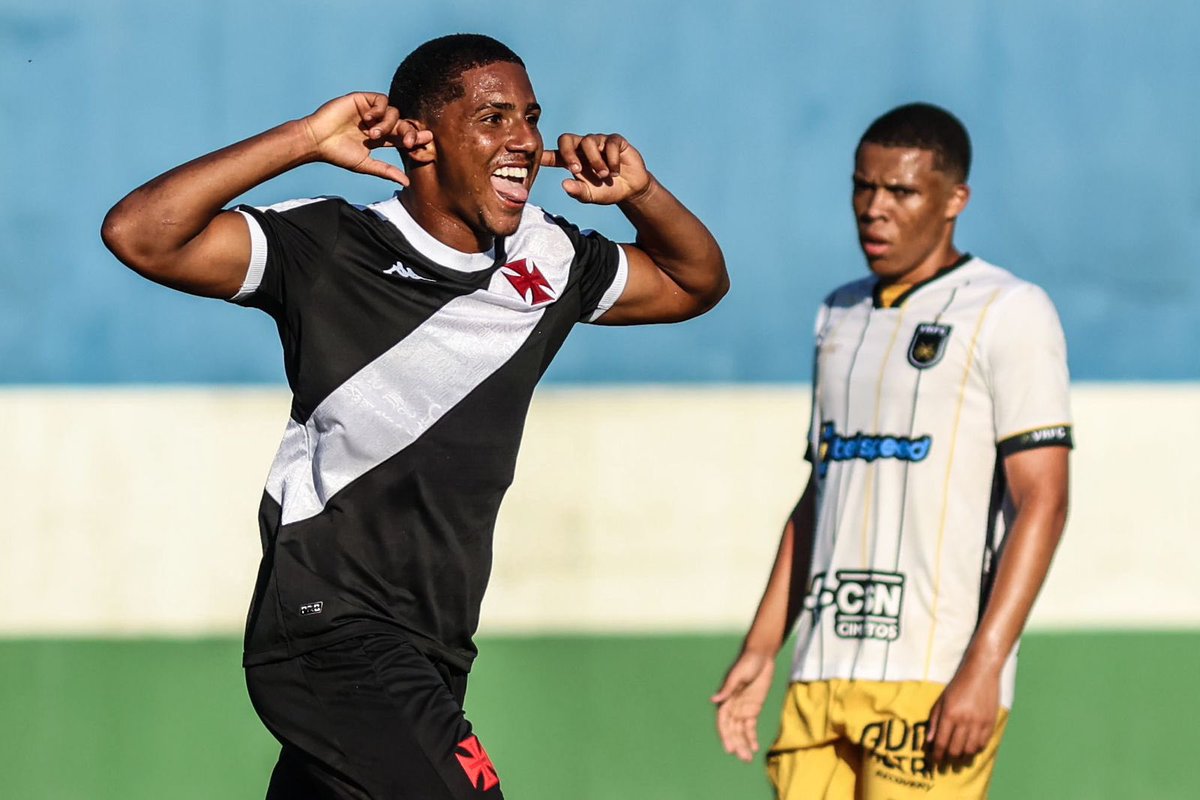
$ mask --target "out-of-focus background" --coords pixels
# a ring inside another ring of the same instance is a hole
[[[851,154],[860,132],[881,111],[917,98],[945,105],[965,120],[976,145],[972,201],[960,227],[959,245],[1043,285],[1058,305],[1071,349],[1077,434],[1071,524],[1024,646],[1016,707],[994,786],[994,798],[1196,798],[1200,784],[1191,744],[1200,709],[1200,512],[1195,501],[1200,443],[1200,147],[1199,6],[1179,0],[824,2],[611,0],[605,4],[291,0],[0,0],[0,530],[0,796],[20,799],[261,797],[277,747],[253,716],[241,682],[239,633],[259,553],[254,511],[289,405],[272,323],[264,314],[172,293],[126,271],[103,249],[97,233],[104,212],[128,190],[174,165],[302,114],[349,89],[386,90],[393,68],[414,45],[444,32],[481,31],[500,37],[524,56],[543,107],[545,133],[619,130],[641,149],[653,171],[711,226],[728,255],[734,290],[712,314],[681,326],[577,331],[535,398],[515,484],[503,509],[468,710],[512,798],[765,798],[761,766],[742,766],[719,751],[708,702],[755,607],[783,521],[808,473],[803,457],[812,312],[830,287],[864,273],[849,209]],[[309,165],[249,193],[252,204],[327,193],[371,203],[393,191],[382,182]],[[623,239],[630,230],[615,210],[577,207],[544,172],[534,202]],[[760,728],[769,741],[777,721],[774,699]]]

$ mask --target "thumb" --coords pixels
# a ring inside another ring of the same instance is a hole
[[[572,179],[567,179],[562,182],[562,187],[567,194],[575,199],[585,202],[590,198],[590,188],[585,182]]]
[[[932,707],[928,723],[925,736],[927,746],[932,743],[936,736],[939,725],[941,714],[941,699]]]
[[[730,670],[718,692],[711,697],[710,701],[715,704],[719,704],[730,698],[734,693],[745,685],[745,682],[741,680],[735,675],[735,670]]]

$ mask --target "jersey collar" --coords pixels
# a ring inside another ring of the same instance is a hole
[[[391,199],[374,204],[368,207],[372,211],[395,227],[417,252],[437,264],[461,272],[480,272],[493,268],[496,264],[496,244],[483,253],[465,253],[452,248],[433,237],[416,222],[400,202],[400,194],[398,190]]]
[[[973,255],[969,253],[964,253],[953,263],[938,270],[935,274],[924,280],[914,284],[893,301],[887,308],[895,309],[903,305],[911,295],[923,287],[948,275],[973,259]],[[885,308],[881,301],[881,295],[882,283],[877,280],[872,289],[873,306],[876,310]]]

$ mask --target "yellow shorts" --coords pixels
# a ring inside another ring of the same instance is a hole
[[[1007,723],[1008,711],[1000,708],[995,732],[985,749],[967,763],[931,770],[923,750],[929,712],[945,687],[937,683],[834,680],[791,684],[785,701],[779,737],[767,754],[768,773],[780,800],[909,800],[913,798],[966,800],[986,797],[998,747]]]

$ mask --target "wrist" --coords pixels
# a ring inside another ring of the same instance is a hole
[[[620,202],[619,206],[624,209],[638,209],[644,207],[647,203],[652,202],[654,197],[658,194],[661,187],[657,180],[651,173],[647,172],[647,182],[645,186],[632,192],[629,196]]]
[[[962,666],[973,671],[994,673],[999,674],[1007,660],[1008,652],[993,644],[979,643],[973,643],[965,653],[962,662]]]
[[[768,659],[774,659],[778,652],[782,643],[778,641],[778,637],[772,637],[752,630],[744,640],[741,648],[743,653],[750,653],[760,655]]]
[[[288,148],[296,164],[309,163],[320,160],[321,154],[320,145],[309,115],[286,123],[282,127],[286,130],[288,142]]]

